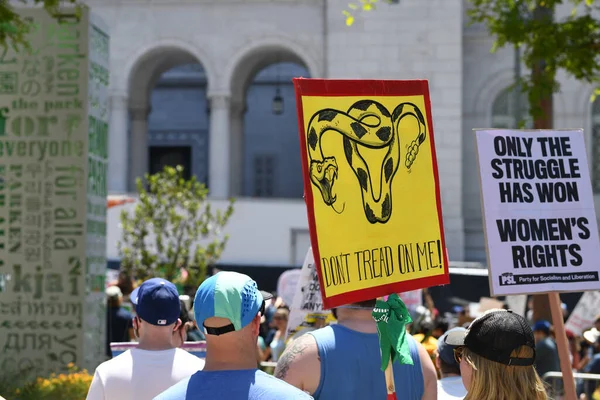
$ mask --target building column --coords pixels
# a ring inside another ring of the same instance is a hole
[[[128,175],[129,171],[128,164],[128,119],[127,96],[123,94],[112,94],[109,99],[110,105],[109,140],[108,169],[108,189],[109,193],[127,193],[128,189]]]
[[[231,103],[231,124],[230,177],[230,182],[231,196],[239,197],[243,195],[244,173],[244,117],[246,110],[246,102],[243,100]]]
[[[209,95],[210,107],[209,159],[209,178],[208,186],[210,196],[214,198],[228,198],[230,191],[230,98],[228,94],[213,94]]]
[[[143,177],[148,172],[149,164],[148,155],[149,151],[148,144],[148,117],[150,110],[146,105],[145,107],[131,107],[129,110],[131,118],[130,158],[129,175],[129,185],[130,191],[136,191],[136,178]]]

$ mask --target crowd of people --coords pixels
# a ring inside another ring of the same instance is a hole
[[[118,283],[107,289],[109,309],[107,318],[108,342],[138,341],[137,347],[103,363],[97,368],[88,396],[88,400],[123,399],[191,400],[212,397],[227,399],[381,399],[386,398],[386,385],[381,363],[377,327],[372,315],[375,300],[333,308],[335,323],[285,340],[290,310],[276,294],[261,291],[249,276],[232,272],[220,272],[205,281],[198,289],[192,305],[181,299],[174,284],[159,278],[150,279],[134,290]],[[491,309],[474,319],[466,309],[458,307],[443,316],[439,314],[426,293],[426,306],[413,311],[413,321],[406,336],[413,365],[394,364],[394,379],[399,399],[429,399],[506,400],[512,399],[537,400],[561,397],[562,385],[542,379],[549,372],[561,370],[552,325],[547,321],[531,321],[531,311],[523,317],[506,309]],[[573,371],[600,373],[600,315],[595,324],[580,337],[568,333]],[[202,359],[180,349],[184,341],[206,341],[206,358]],[[580,398],[594,399],[595,387],[578,382]],[[259,366],[267,362],[277,366],[271,374],[265,373]]]
[[[416,323],[411,327],[413,335],[426,349],[429,355],[435,362],[442,383],[444,372],[439,363],[440,346],[444,347],[443,339],[448,328],[454,326],[468,329],[474,319],[466,308],[455,306],[451,313],[441,316],[435,308],[423,309],[415,316]],[[553,377],[548,373],[556,372],[560,373],[561,369],[555,330],[550,321],[544,320],[533,320],[533,302],[530,298],[525,315],[525,320],[532,329],[535,341],[535,370],[552,396],[559,399],[563,392],[563,384],[560,378]],[[600,313],[596,318],[593,326],[588,329],[581,335],[576,335],[571,331],[567,329],[566,334],[568,341],[571,367],[574,373],[600,374]],[[576,384],[577,395],[582,399],[600,399],[600,389],[597,390],[596,382],[577,379]],[[562,307],[564,323],[569,318],[569,312],[567,306],[563,302]],[[458,393],[465,388],[459,388],[454,392]],[[504,304],[504,309],[508,309],[508,305]]]

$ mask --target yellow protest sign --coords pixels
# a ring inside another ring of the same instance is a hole
[[[319,275],[324,306],[328,308],[374,298],[388,294],[448,283],[448,267],[443,230],[441,205],[427,81],[359,81],[295,79],[305,188],[312,245]]]

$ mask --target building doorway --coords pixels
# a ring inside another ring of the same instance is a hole
[[[190,146],[150,146],[149,169],[151,175],[162,171],[165,166],[175,167],[180,164],[183,168],[183,177],[187,180],[191,178],[192,170],[191,172],[192,162],[192,152]]]

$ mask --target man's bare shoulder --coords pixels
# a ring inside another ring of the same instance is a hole
[[[285,350],[279,359],[275,372],[275,376],[280,379],[288,381],[290,375],[296,371],[301,371],[319,364],[319,357],[317,344],[315,338],[310,334],[306,333],[295,339],[290,344]]]
[[[437,399],[438,386],[437,385],[437,373],[434,365],[427,351],[423,345],[417,341],[415,341],[419,354],[420,361],[423,375],[424,383],[424,394],[421,400],[433,400]]]

